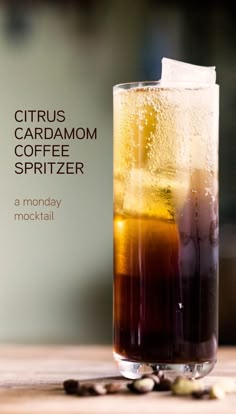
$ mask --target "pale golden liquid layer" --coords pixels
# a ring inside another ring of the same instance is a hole
[[[166,219],[172,219],[182,209],[190,190],[202,192],[208,194],[214,198],[216,194],[217,166],[218,149],[217,142],[217,131],[218,123],[217,100],[212,99],[212,92],[208,90],[180,90],[140,89],[117,91],[114,96],[114,208],[116,214],[122,214],[141,215]]]

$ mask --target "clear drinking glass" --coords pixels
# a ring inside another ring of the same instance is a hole
[[[192,378],[204,376],[212,370],[216,361],[218,314],[218,137],[219,91],[218,85],[194,83],[168,84],[164,86],[158,81],[116,85],[113,90],[114,102],[114,357],[123,376],[130,378],[136,378],[147,372],[159,369],[175,374],[180,373]]]

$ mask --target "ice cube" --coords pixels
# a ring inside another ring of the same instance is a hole
[[[144,169],[136,169],[132,169],[128,180],[124,197],[123,207],[123,211],[125,214],[138,215],[149,217],[156,217],[168,220],[173,220],[176,214],[180,209],[188,191],[188,176],[186,181],[181,173],[178,178],[171,174],[164,173],[152,173]]]
[[[123,208],[126,213],[134,215],[140,215],[152,217],[158,217],[168,219],[173,219],[174,213],[172,195],[170,187],[167,182],[159,182],[160,178],[146,170],[142,169],[134,169],[131,170],[124,198]]]
[[[214,169],[217,163],[218,149],[218,112],[219,92],[218,85],[215,84],[216,80],[216,76],[215,67],[206,67],[194,65],[166,58],[162,58],[162,73],[161,84],[164,88],[170,86],[169,101],[173,103],[171,110],[175,124],[174,123],[173,130],[181,135],[175,139],[175,146],[173,145],[174,152],[177,160],[179,160],[188,168],[185,159],[181,159],[177,150],[177,142],[181,142],[186,154],[186,158],[194,169],[206,169],[210,170]],[[175,93],[175,89],[180,87],[181,92]],[[188,142],[183,142],[184,137]],[[185,131],[181,132],[183,127]]]
[[[182,62],[167,58],[164,57],[162,60],[162,69],[161,82],[172,82],[177,83],[186,82],[194,82],[211,84],[215,84],[216,80],[216,76],[215,67],[206,67],[194,65],[187,63]]]

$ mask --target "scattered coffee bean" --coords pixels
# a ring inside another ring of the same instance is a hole
[[[81,384],[80,387],[78,391],[78,395],[83,396],[87,396],[91,395],[92,390],[93,386],[93,383],[83,383],[85,384]]]
[[[192,397],[196,399],[209,399],[210,397],[210,389],[208,388],[203,388],[205,389],[194,391],[192,393]]]
[[[142,379],[147,378],[151,378],[154,382],[155,386],[154,384],[154,389],[157,383],[158,384],[160,383],[160,379],[158,375],[154,374],[144,374],[142,377]]]
[[[134,380],[133,382],[128,384],[127,387],[128,387],[130,391],[135,392],[133,393],[144,394],[150,392],[153,390],[155,384],[153,379],[151,378],[142,378],[140,379]]]
[[[174,395],[189,395],[193,393],[195,391],[199,391],[203,389],[204,387],[201,381],[199,379],[198,381],[187,379],[184,377],[178,376],[174,381],[171,388]]]
[[[108,392],[107,391],[104,385],[99,383],[83,383],[85,384],[81,385],[78,391],[78,395],[83,396],[97,396],[104,395]]]
[[[166,391],[170,391],[172,386],[172,381],[170,379],[166,378],[164,376],[159,379],[159,383],[155,383],[154,390],[157,391],[162,392]]]
[[[123,384],[119,383],[107,383],[105,386],[105,388],[108,394],[114,394],[120,392],[123,388]]]
[[[220,380],[210,387],[206,387],[200,380],[191,380],[181,376],[176,377],[173,382],[164,376],[163,372],[159,371],[155,373],[143,375],[142,378],[133,381],[127,384],[127,381],[119,382],[111,382],[105,384],[101,382],[79,382],[78,380],[70,379],[64,381],[63,386],[66,394],[84,396],[99,396],[107,394],[113,394],[118,393],[126,389],[126,386],[132,392],[139,394],[145,394],[154,391],[172,391],[174,395],[185,396],[191,395],[194,399],[223,399],[226,394],[236,393],[236,384],[234,380],[229,378]]]
[[[63,382],[63,386],[66,393],[70,395],[74,395],[78,393],[79,387],[80,386],[78,381],[73,379],[68,379]]]
[[[135,389],[134,388],[133,382],[129,383],[127,383],[127,387],[130,391],[135,393],[136,392],[137,393]]]
[[[218,384],[215,384],[210,387],[209,395],[210,393],[210,398],[213,399],[223,399],[225,396],[225,392],[223,388]]]
[[[107,390],[103,384],[96,383],[94,384],[92,389],[95,395],[103,395],[107,394]]]

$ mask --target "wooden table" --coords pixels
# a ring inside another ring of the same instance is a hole
[[[170,396],[165,393],[154,392],[147,395],[137,395],[129,394],[111,395],[99,397],[79,397],[65,395],[62,388],[62,381],[69,378],[85,379],[119,375],[112,359],[112,352],[110,347],[54,347],[32,347],[18,346],[16,347],[0,347],[0,414],[11,413],[23,414],[34,413],[53,413],[57,414],[84,413],[105,413],[109,414],[124,413],[130,414],[169,413],[193,414],[197,413],[206,414],[231,414],[236,413],[236,394],[227,396],[224,400],[199,401],[188,398]],[[204,380],[208,385],[223,377],[233,377],[236,381],[236,348],[220,348],[219,355],[219,361],[214,371]]]

